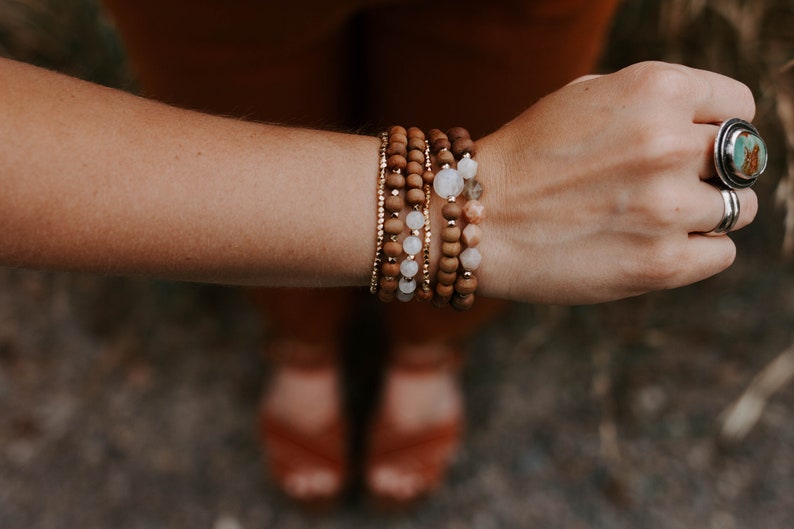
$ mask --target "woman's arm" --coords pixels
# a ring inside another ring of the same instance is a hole
[[[291,286],[367,285],[375,244],[378,139],[249,123],[177,109],[10,61],[0,61],[0,262],[5,265],[132,274],[228,283]],[[711,151],[718,122],[733,117],[753,119],[753,98],[746,86],[717,74],[662,63],[643,63],[610,75],[582,80],[552,94],[477,145],[487,213],[481,250],[485,259],[478,273],[481,294],[525,301],[557,303],[598,302],[691,283],[723,270],[734,260],[735,248],[729,238],[700,235],[716,226],[724,208],[719,191],[704,181],[712,176]],[[752,189],[737,190],[742,208],[737,230],[754,219],[758,202]],[[440,233],[440,200],[436,200],[434,233]]]
[[[15,62],[0,59],[0,255],[2,265],[146,275],[213,282],[292,286],[366,285],[374,249],[376,178],[378,163],[378,140],[370,137],[286,128],[205,115],[171,107]]]

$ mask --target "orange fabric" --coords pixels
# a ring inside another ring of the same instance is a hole
[[[507,0],[490,2],[461,0],[293,0],[284,3],[256,0],[104,0],[107,8],[117,23],[145,95],[195,109],[253,119],[297,125],[378,130],[392,124],[415,125],[425,128],[465,125],[475,138],[494,130],[546,94],[577,77],[592,72],[608,22],[619,0]],[[345,291],[278,291],[257,295],[275,309],[272,322],[284,334],[318,340],[335,338],[353,296]],[[478,299],[472,311],[462,314],[434,309],[426,305],[393,303],[383,308],[390,323],[399,322],[400,334],[418,340],[455,338],[491,317],[503,304]]]

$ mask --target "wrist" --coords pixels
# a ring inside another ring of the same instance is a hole
[[[483,257],[481,266],[478,271],[479,289],[482,294],[489,297],[502,298],[510,298],[508,271],[509,258],[510,218],[515,212],[506,211],[503,206],[506,202],[504,198],[507,191],[508,171],[506,167],[507,158],[504,138],[492,134],[476,142],[480,178],[485,189],[480,200],[488,213],[481,226],[487,235],[480,244]]]

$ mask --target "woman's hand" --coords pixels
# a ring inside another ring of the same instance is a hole
[[[755,112],[753,96],[745,85],[717,74],[664,63],[639,63],[611,75],[583,78],[546,97],[503,128],[480,141],[478,154],[485,191],[482,199],[487,209],[486,236],[482,244],[484,259],[479,276],[482,294],[524,301],[571,304],[601,302],[689,284],[724,270],[735,260],[735,246],[727,236],[703,236],[721,221],[724,205],[719,190],[704,181],[714,176],[712,149],[719,122],[735,117],[751,121]],[[757,197],[751,189],[736,190],[742,208],[735,230],[749,224],[757,212]]]

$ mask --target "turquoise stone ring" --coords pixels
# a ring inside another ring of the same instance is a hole
[[[715,138],[714,151],[714,161],[717,175],[724,186],[731,189],[743,188],[752,186],[766,167],[768,157],[767,148],[765,143],[754,126],[748,122],[737,118],[732,118],[722,123]]]

